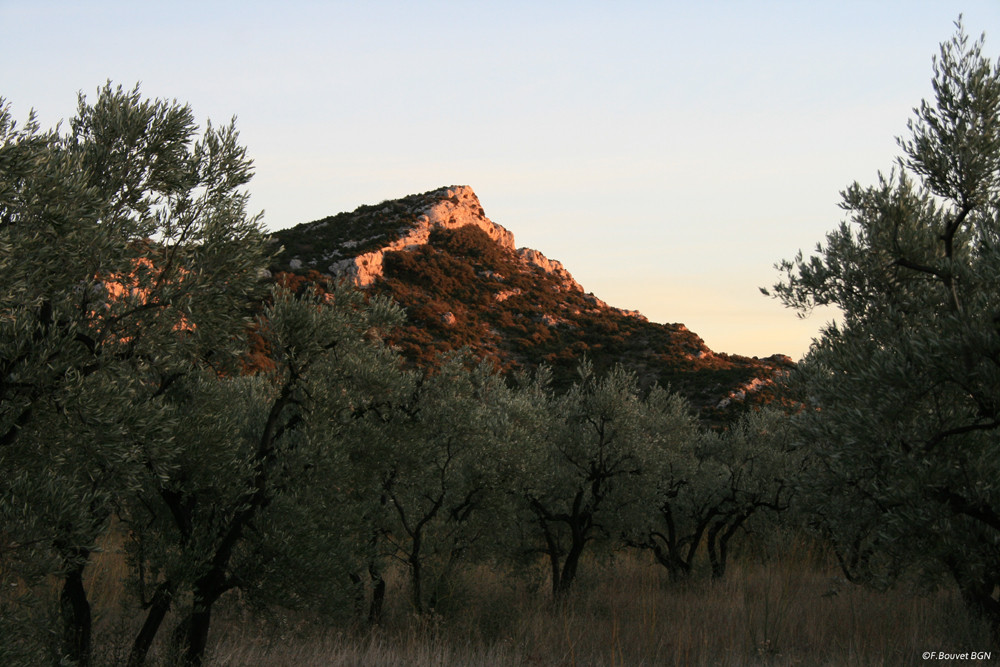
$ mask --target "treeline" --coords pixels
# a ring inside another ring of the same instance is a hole
[[[402,319],[397,305],[340,286],[298,285],[266,276],[268,244],[259,218],[248,215],[244,190],[252,169],[232,125],[197,132],[190,109],[106,85],[91,104],[84,97],[68,131],[42,131],[32,119],[20,128],[0,106],[0,663],[88,665],[92,655],[93,610],[86,575],[100,544],[113,535],[128,553],[127,587],[142,612],[126,662],[143,665],[155,641],[167,644],[189,666],[203,663],[216,603],[235,594],[250,606],[311,610],[334,621],[378,623],[387,595],[406,595],[415,614],[433,612],[453,575],[470,563],[503,563],[543,571],[557,600],[571,593],[587,554],[626,549],[646,550],[674,581],[702,572],[721,578],[738,539],[783,523],[823,538],[849,580],[883,586],[904,580],[957,586],[969,608],[1000,628],[1000,456],[1000,312],[996,277],[1000,259],[1000,73],[959,30],[935,64],[935,101],[919,107],[899,169],[874,187],[851,186],[843,195],[850,217],[811,258],[788,261],[775,293],[792,308],[837,304],[844,319],[825,328],[790,380],[801,409],[791,416],[760,410],[718,432],[700,426],[679,396],[660,386],[643,392],[627,368],[596,374],[585,360],[567,391],[553,391],[546,370],[507,378],[470,358],[455,355],[428,371],[405,366],[385,337]],[[405,589],[387,591],[386,572],[396,566],[407,572]]]

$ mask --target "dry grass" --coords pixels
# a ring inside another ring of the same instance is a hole
[[[875,592],[841,582],[834,571],[818,564],[807,554],[791,553],[787,558],[766,563],[738,563],[723,582],[698,581],[682,586],[669,584],[661,568],[631,555],[591,568],[571,600],[558,607],[547,602],[545,588],[482,568],[469,572],[439,619],[415,620],[404,609],[393,608],[381,630],[368,633],[326,631],[313,627],[289,628],[279,639],[244,624],[229,625],[218,634],[212,665],[411,665],[423,667],[451,665],[481,666],[528,665],[578,666],[709,665],[907,665],[919,663],[927,650],[990,651],[987,630],[968,620],[958,600],[946,591],[920,597],[903,591]]]
[[[480,566],[462,572],[432,618],[416,618],[407,607],[403,580],[391,580],[384,623],[378,629],[335,628],[305,614],[289,613],[259,618],[232,599],[221,606],[213,622],[209,665],[215,667],[240,665],[281,666],[395,665],[430,666],[512,666],[777,665],[907,665],[921,663],[923,651],[993,651],[985,628],[967,618],[957,597],[948,591],[919,595],[902,590],[875,592],[848,584],[813,550],[797,541],[775,558],[736,560],[724,581],[714,582],[700,577],[684,585],[670,584],[662,568],[636,555],[625,555],[602,562],[587,562],[572,598],[557,606],[549,602],[546,582]],[[122,664],[141,618],[120,582],[125,574],[123,559],[111,548],[90,567],[90,590],[97,616],[94,630],[98,664]],[[171,664],[162,645],[153,650],[151,664]],[[168,619],[160,635],[168,635],[174,619]]]

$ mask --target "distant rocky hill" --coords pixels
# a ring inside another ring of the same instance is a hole
[[[579,359],[586,354],[599,369],[621,362],[635,371],[646,385],[658,382],[683,392],[706,419],[724,419],[745,406],[774,400],[774,378],[793,364],[782,355],[761,359],[716,353],[682,324],[653,324],[637,312],[614,308],[584,290],[561,264],[530,248],[515,248],[513,233],[490,220],[470,186],[454,186],[368,206],[274,233],[283,248],[273,269],[317,280],[344,279],[367,291],[391,296],[405,308],[409,319],[392,340],[414,364],[435,364],[439,354],[465,347],[506,371],[545,363],[552,367],[557,385],[571,382]]]

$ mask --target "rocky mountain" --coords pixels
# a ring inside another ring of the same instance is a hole
[[[505,371],[545,364],[551,365],[557,385],[572,382],[578,360],[586,354],[598,369],[622,362],[635,371],[645,384],[658,382],[684,392],[707,419],[722,419],[748,404],[773,401],[774,378],[793,364],[782,355],[761,359],[716,353],[682,324],[654,324],[637,312],[612,307],[585,290],[562,264],[531,248],[516,248],[512,232],[490,220],[470,186],[454,186],[367,206],[274,233],[282,248],[273,270],[292,275],[292,282],[346,280],[372,293],[390,295],[407,310],[407,322],[396,332],[393,341],[414,364],[433,365],[442,353],[465,347]]]

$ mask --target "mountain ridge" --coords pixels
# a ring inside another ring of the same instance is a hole
[[[297,254],[291,254],[288,263],[292,271],[306,266],[323,272],[322,264],[329,261],[324,270],[335,278],[345,279],[359,287],[368,287],[381,277],[383,260],[386,253],[411,249],[427,243],[432,230],[437,228],[454,229],[469,225],[476,226],[502,247],[513,251],[525,262],[561,278],[564,289],[586,292],[561,262],[549,258],[538,250],[526,247],[516,248],[513,233],[488,218],[474,190],[468,185],[452,185],[424,193],[387,201],[375,206],[363,206],[346,215],[355,216],[355,225],[374,209],[374,215],[382,217],[382,224],[375,228],[376,235],[360,239],[343,240],[319,257],[312,257],[304,262]],[[343,224],[347,219],[343,213],[305,224],[312,232],[329,225]],[[400,223],[395,229],[386,230],[381,226],[394,218]],[[646,319],[638,311],[614,308],[621,312]],[[380,233],[384,244],[369,249]],[[405,206],[405,213],[399,210],[400,205]],[[609,305],[599,299],[600,304]]]
[[[637,311],[614,308],[583,288],[563,265],[532,248],[516,248],[513,233],[488,218],[474,190],[468,186],[451,186],[356,209],[273,233],[283,247],[273,270],[330,281],[344,280],[373,294],[384,294],[402,304],[408,319],[392,339],[407,358],[419,365],[434,365],[437,355],[465,347],[505,371],[549,364],[559,382],[571,382],[578,360],[586,354],[599,368],[621,362],[637,373],[645,384],[668,384],[685,393],[702,415],[713,419],[756,402],[769,402],[775,378],[794,364],[784,354],[760,359],[714,352],[682,324],[654,324]]]

